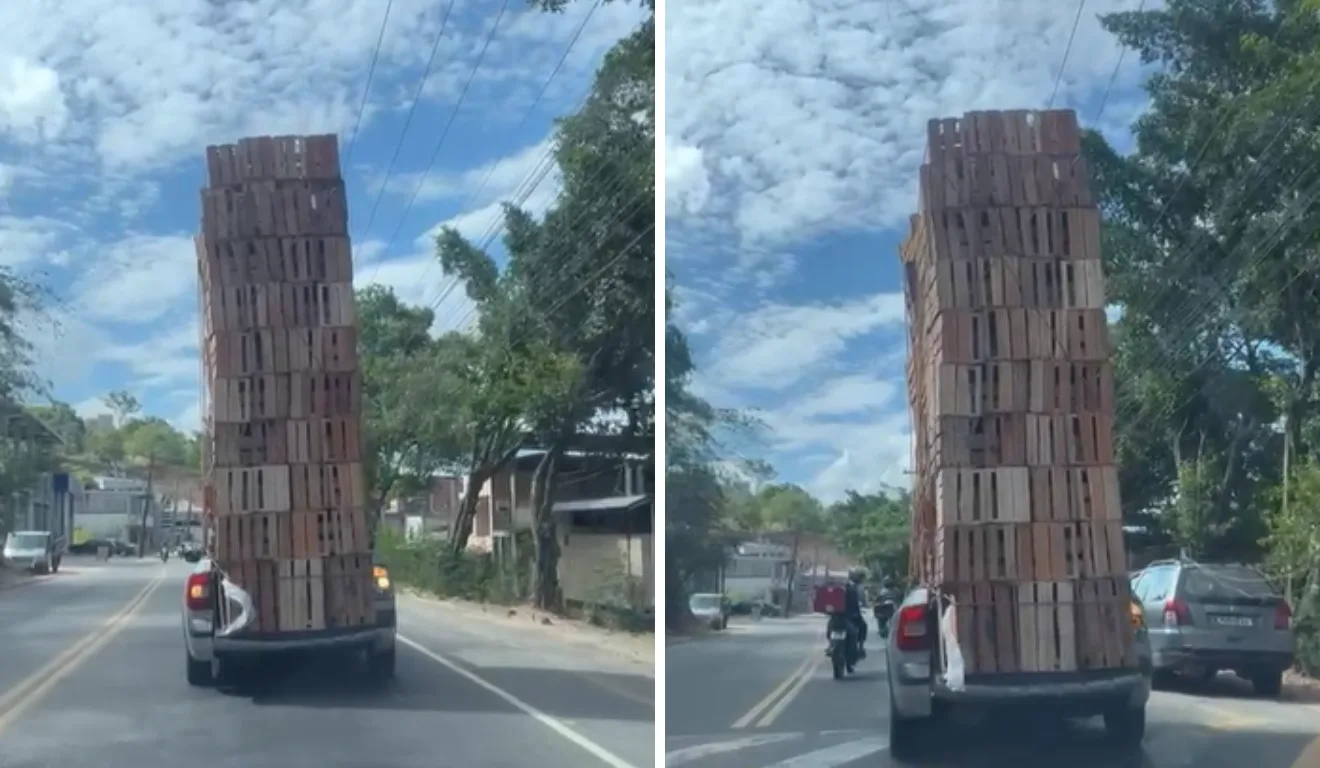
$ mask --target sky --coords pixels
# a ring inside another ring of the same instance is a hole
[[[982,109],[1038,109],[1075,108],[1084,126],[1097,127],[1122,151],[1130,147],[1129,127],[1146,105],[1139,56],[1126,54],[1099,24],[1098,14],[1135,8],[1141,0],[1088,0],[1053,0],[669,0],[666,7],[665,140],[666,265],[678,306],[672,318],[688,334],[698,368],[692,388],[718,406],[746,409],[758,415],[767,427],[755,438],[730,443],[731,458],[765,458],[785,481],[798,483],[828,502],[850,491],[909,485],[911,444],[904,377],[905,333],[897,246],[916,201],[916,179],[924,148],[926,120]],[[1070,52],[1064,56],[1075,21],[1080,17]]]
[[[576,111],[605,52],[644,18],[636,4],[574,0],[563,14],[545,14],[518,0],[394,0],[382,35],[386,0],[62,0],[8,0],[0,6],[0,263],[42,283],[52,295],[45,314],[24,318],[23,329],[35,346],[39,373],[53,385],[54,396],[88,415],[103,412],[102,395],[121,388],[137,396],[147,412],[190,430],[199,428],[198,290],[193,235],[199,226],[205,147],[248,136],[339,133],[359,287],[372,282],[391,286],[408,303],[434,305],[437,331],[471,325],[475,309],[434,260],[434,235],[442,225],[454,226],[476,243],[498,243],[500,201],[515,200],[534,212],[544,210],[557,192],[557,174],[542,172],[555,118]],[[377,65],[362,109],[373,53],[378,50]]]

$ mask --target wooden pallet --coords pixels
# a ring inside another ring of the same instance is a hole
[[[351,284],[353,279],[351,249],[347,236],[287,237],[216,240],[208,240],[199,234],[194,243],[198,255],[200,276],[206,299],[210,299],[212,292],[257,285],[314,283]]]

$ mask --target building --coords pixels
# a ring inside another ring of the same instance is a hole
[[[653,465],[637,457],[607,458],[580,453],[567,453],[558,460],[555,493],[552,503],[560,545],[558,573],[563,598],[570,605],[608,605],[646,611],[654,608],[655,589]],[[544,451],[524,451],[486,483],[480,493],[468,550],[488,552],[504,563],[530,562],[534,521],[531,481]]]
[[[22,481],[25,487],[9,489],[5,476],[0,475],[0,487],[9,490],[0,501],[0,535],[16,530],[49,530],[62,537],[68,531],[74,503],[69,490],[69,475],[61,473],[40,472]],[[0,458],[6,458],[19,467],[26,458],[36,459],[40,453],[57,450],[63,443],[59,435],[39,418],[22,408],[0,405]]]
[[[80,491],[73,531],[73,544],[80,544],[89,540],[114,539],[137,543],[142,540],[140,529],[145,521],[151,542],[161,537],[157,527],[163,523],[159,503],[148,495],[147,481],[135,478],[102,476],[95,478]]]

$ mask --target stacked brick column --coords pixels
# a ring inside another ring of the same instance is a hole
[[[909,396],[914,434],[913,570],[916,576],[958,604],[958,638],[970,673],[1096,669],[1134,664],[1128,604],[1129,595],[1113,444],[1114,394],[1100,254],[1100,221],[1081,159],[1077,122],[1072,111],[975,113],[929,123],[928,161],[921,168],[920,209],[902,246],[909,319]]]
[[[219,567],[253,596],[258,616],[253,631],[267,633],[361,625],[369,622],[372,569],[361,460],[360,401],[351,259],[345,195],[335,136],[255,138],[207,149],[209,185],[202,190],[202,232],[196,239],[201,293],[203,369],[205,384],[207,518],[213,533],[213,554]]]

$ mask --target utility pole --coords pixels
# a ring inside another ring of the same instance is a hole
[[[140,526],[139,558],[145,557],[147,544],[147,521],[154,497],[154,449],[148,456],[148,469],[146,495],[141,515]]]

